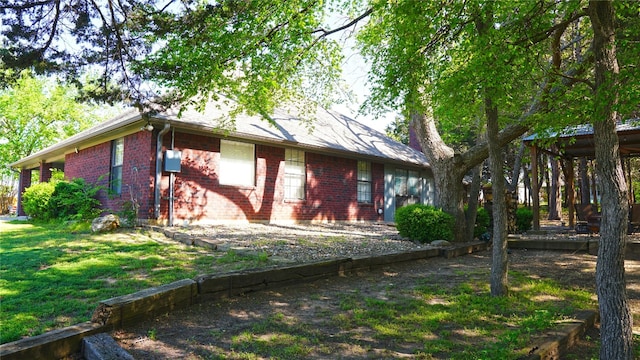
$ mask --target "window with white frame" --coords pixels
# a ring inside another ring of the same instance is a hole
[[[411,197],[420,198],[422,192],[422,188],[420,174],[418,171],[414,171],[402,169],[396,169],[395,178],[395,192],[396,196],[404,196]]]
[[[357,178],[357,201],[360,203],[371,203],[371,190],[372,186],[371,163],[364,161],[358,161],[357,165],[358,169]]]
[[[305,165],[305,156],[304,151],[296,149],[285,149],[285,165],[284,188],[284,197],[288,200],[301,200],[305,199],[306,168]]]
[[[255,186],[255,144],[233,141],[221,139],[220,156],[220,168],[218,176],[220,184],[226,185],[247,186]]]
[[[110,185],[111,192],[118,195],[122,193],[122,174],[124,151],[124,138],[120,138],[112,141],[111,158]]]

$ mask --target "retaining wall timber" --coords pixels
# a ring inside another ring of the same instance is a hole
[[[135,293],[101,301],[93,314],[92,321],[56,330],[37,336],[0,345],[0,359],[5,360],[38,359],[58,359],[80,353],[82,345],[83,338],[129,325],[154,315],[189,306],[195,303],[229,297],[266,289],[311,282],[315,280],[337,276],[345,276],[395,263],[425,259],[440,256],[450,258],[488,249],[488,243],[474,243],[441,248],[386,254],[370,257],[344,258],[292,266],[200,276],[195,279],[185,279],[161,286],[147,289]]]
[[[598,239],[594,238],[595,239],[583,240],[560,240],[544,241],[533,239],[508,239],[508,247],[511,249],[547,250],[576,251],[590,252],[593,248],[597,249],[598,243]]]
[[[59,359],[64,358],[76,353],[80,352],[81,348],[82,339],[95,334],[107,331],[102,325],[90,322],[85,322],[79,324],[52,331],[36,336],[0,345],[0,359],[5,360],[46,359]]]
[[[184,279],[168,284],[143,290],[132,294],[112,298],[100,302],[92,317],[92,322],[113,328],[119,328],[136,322],[144,318],[176,309],[186,307],[193,304],[198,294],[197,286],[195,281],[190,279]]]

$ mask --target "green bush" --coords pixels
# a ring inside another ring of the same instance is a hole
[[[52,218],[49,204],[56,185],[55,182],[44,182],[32,185],[26,189],[22,195],[22,207],[25,213],[33,219],[48,220]]]
[[[518,233],[522,233],[527,231],[531,229],[532,227],[533,213],[531,209],[525,208],[518,208],[516,212],[516,229]]]
[[[97,197],[98,193],[101,189],[101,187],[86,183],[84,179],[80,178],[76,178],[71,181],[63,181],[57,182],[49,204],[50,210],[53,218],[65,220],[87,220],[97,217],[101,212],[101,204]]]
[[[481,235],[487,233],[489,228],[491,225],[491,218],[487,210],[483,207],[479,207],[477,212],[475,225],[474,228],[474,238],[477,237],[479,238]]]
[[[100,208],[101,204],[97,197],[101,187],[86,183],[84,179],[79,178],[71,181],[55,181],[35,184],[26,189],[22,197],[22,205],[26,214],[35,219],[42,220],[50,220],[54,219],[69,220],[88,220],[95,217],[101,213]]]
[[[454,232],[455,220],[453,216],[431,206],[417,204],[413,204],[398,209],[395,214],[395,220],[397,228],[401,236],[424,243],[436,240],[446,240],[451,241],[454,237]]]
[[[491,218],[487,210],[483,207],[477,207],[476,219],[474,225],[474,230],[473,232],[474,238],[480,238],[484,234],[488,232],[491,225]],[[468,205],[465,205],[464,210],[466,215],[468,213]]]

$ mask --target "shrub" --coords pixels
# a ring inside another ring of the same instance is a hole
[[[474,228],[474,238],[477,237],[479,238],[482,235],[488,232],[488,230],[491,225],[491,218],[487,210],[483,207],[479,207],[477,212],[475,225]]]
[[[116,213],[121,218],[123,227],[135,227],[137,223],[138,211],[138,204],[133,201],[126,200],[122,204],[121,210]]]
[[[101,204],[97,197],[101,187],[96,186],[86,183],[84,179],[79,178],[71,181],[55,181],[35,184],[26,189],[22,197],[22,203],[25,213],[35,219],[44,220],[58,219],[67,220],[87,220],[97,216],[101,212],[100,208]]]
[[[451,241],[454,237],[454,232],[455,220],[453,216],[431,206],[418,204],[414,204],[399,208],[396,212],[395,217],[396,225],[400,235],[423,243],[438,240],[446,240]]]
[[[52,218],[49,204],[56,185],[55,182],[43,182],[32,185],[26,189],[22,195],[22,208],[27,215],[35,219],[44,220],[48,220]]]
[[[518,208],[516,212],[516,228],[517,232],[521,233],[530,230],[532,227],[533,213],[531,209],[525,208]]]
[[[86,183],[84,179],[80,178],[76,178],[71,181],[63,181],[57,182],[49,205],[53,218],[68,220],[89,220],[99,215],[101,211],[100,207],[101,203],[97,198],[98,193],[101,189],[101,187]]]

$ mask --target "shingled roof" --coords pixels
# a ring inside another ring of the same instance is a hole
[[[344,115],[318,107],[315,113],[298,116],[292,111],[277,109],[270,117],[271,122],[258,115],[240,114],[233,118],[229,118],[229,108],[215,104],[207,106],[203,112],[190,109],[180,112],[175,108],[159,112],[143,114],[135,109],[130,110],[18,161],[9,165],[14,168],[36,168],[41,161],[49,163],[63,160],[66,153],[97,144],[137,131],[148,121],[157,126],[167,123],[179,130],[201,133],[208,133],[230,138],[243,139],[258,143],[301,148],[316,152],[369,159],[395,163],[407,163],[428,168],[428,162],[424,154],[410,147],[395,141],[380,132]]]

